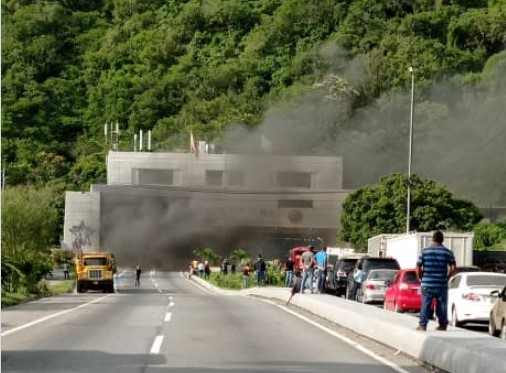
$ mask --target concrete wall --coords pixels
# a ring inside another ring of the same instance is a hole
[[[277,181],[277,174],[281,172],[311,173],[311,187],[307,190],[335,190],[342,189],[342,179],[343,169],[342,158],[338,157],[266,156],[267,155],[250,156],[231,154],[202,154],[197,158],[194,154],[186,153],[110,152],[108,156],[107,179],[109,185],[119,185],[138,184],[135,170],[146,169],[172,170],[174,175],[173,186],[210,187],[206,182],[206,171],[235,171],[244,173],[244,186],[229,186],[227,172],[224,173],[223,186],[217,188],[245,189],[280,190],[303,190],[307,188],[279,187]]]
[[[100,194],[91,192],[88,193],[74,192],[67,191],[65,197],[64,237],[62,244],[62,248],[67,249],[81,249],[85,251],[92,251],[100,249]]]

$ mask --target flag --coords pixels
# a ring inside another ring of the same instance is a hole
[[[191,153],[195,153],[195,156],[198,157],[198,150],[195,143],[195,139],[192,131],[190,131],[190,151]]]

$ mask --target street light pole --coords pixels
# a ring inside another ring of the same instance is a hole
[[[414,107],[414,72],[413,67],[409,67],[409,71],[411,75],[411,94],[410,117],[409,142],[408,172],[407,189],[407,206],[406,229],[406,233],[410,233],[410,220],[411,198],[411,177],[412,165],[413,143],[413,129]]]

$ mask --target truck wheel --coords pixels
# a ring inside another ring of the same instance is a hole
[[[83,293],[84,291],[84,287],[82,283],[78,282],[77,281],[76,287],[77,293]]]

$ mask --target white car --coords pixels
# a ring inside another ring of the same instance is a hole
[[[491,294],[493,292],[500,291],[506,284],[506,274],[493,273],[489,272],[465,272],[457,274],[449,280],[448,302],[448,318],[452,326],[460,326],[467,322],[488,322],[490,317],[491,310],[497,298],[497,293]]]

